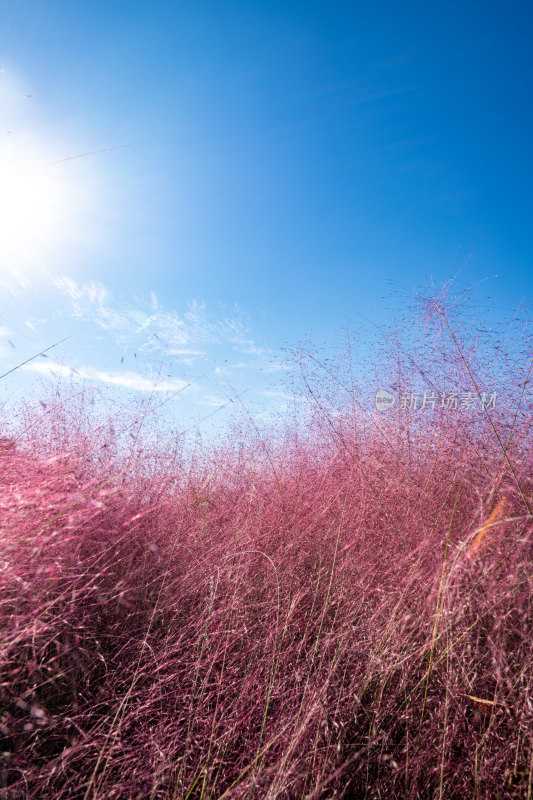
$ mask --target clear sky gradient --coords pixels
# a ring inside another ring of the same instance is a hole
[[[69,343],[3,380],[4,399],[26,390],[28,380],[50,373],[52,360],[78,370],[77,379],[142,393],[155,375],[169,392],[194,379],[187,410],[216,407],[225,380],[238,390],[254,385],[257,399],[282,398],[269,382],[279,371],[284,348],[308,336],[318,343],[332,338],[341,327],[368,319],[380,325],[429,276],[438,284],[455,274],[459,291],[488,277],[481,287],[484,299],[502,319],[530,297],[532,286],[533,11],[529,3],[419,2],[181,2],[0,0],[0,212],[0,359],[2,372],[66,335]],[[26,212],[12,208],[13,185],[25,180],[19,203]]]

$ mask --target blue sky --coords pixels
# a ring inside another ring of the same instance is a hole
[[[533,124],[533,12],[528,4],[481,3],[235,2],[154,3],[114,1],[0,0],[0,361],[1,373],[67,335],[69,341],[2,380],[3,399],[23,397],[53,372],[66,382],[73,366],[74,380],[139,394],[156,384],[161,395],[183,389],[171,413],[199,418],[226,402],[232,392],[245,391],[253,408],[283,408],[284,349],[309,336],[315,342],[333,341],[339,330],[366,320],[381,326],[430,276],[437,284],[455,275],[457,291],[475,285],[494,317],[503,319],[530,296],[532,286],[531,191]]]

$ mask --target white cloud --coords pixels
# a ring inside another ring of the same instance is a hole
[[[173,392],[182,391],[190,384],[186,381],[178,379],[169,379],[157,382],[130,372],[118,373],[120,372],[105,372],[95,371],[94,378],[99,381],[120,386],[138,391],[146,392],[150,391],[163,392]]]
[[[232,400],[222,396],[218,395],[203,395],[199,403],[201,405],[211,407],[218,407],[222,408],[232,403]]]
[[[25,320],[25,324],[31,331],[35,333],[38,331],[38,327],[43,325],[47,323],[48,319],[44,318],[40,319],[30,316]]]
[[[156,381],[130,371],[103,371],[88,367],[74,368],[51,361],[45,362],[36,362],[25,365],[22,369],[44,375],[50,375],[56,377],[70,377],[118,386],[140,392],[174,392],[181,391],[189,386],[189,382],[177,379],[171,379]]]
[[[251,336],[247,319],[236,306],[231,312],[224,312],[217,316],[208,310],[205,304],[197,301],[191,302],[183,314],[162,307],[155,293],[151,292],[150,299],[144,306],[124,303],[116,299],[103,283],[91,281],[81,285],[68,276],[49,276],[55,287],[68,297],[71,303],[71,314],[78,318],[95,323],[114,337],[116,342],[123,348],[132,347],[141,352],[160,352],[180,358],[185,363],[191,364],[200,359],[205,359],[209,348],[215,346],[228,346],[238,352],[254,357],[265,356],[269,351],[255,342]]]
[[[237,338],[234,343],[234,349],[246,355],[259,356],[265,354],[266,351],[265,348],[256,345],[254,341],[250,339],[241,338]]]
[[[48,361],[44,362],[33,362],[19,367],[23,371],[34,372],[43,375],[48,375],[66,377],[75,375],[76,373],[72,368],[52,361]]]
[[[238,307],[208,306],[204,302],[194,301],[178,312],[167,305],[152,292],[141,295],[130,293],[127,297],[113,293],[104,283],[94,280],[83,282],[69,276],[47,273],[47,285],[55,294],[50,309],[28,308],[23,318],[26,332],[35,334],[40,346],[45,337],[53,341],[67,331],[77,339],[75,355],[56,356],[62,363],[50,358],[38,358],[21,368],[27,374],[50,376],[58,380],[81,381],[139,393],[156,392],[160,394],[184,391],[192,380],[195,393],[186,395],[185,413],[195,406],[206,408],[206,413],[231,404],[229,396],[240,397],[244,387],[251,402],[273,403],[280,399],[260,395],[269,380],[268,372],[277,372],[276,353],[255,341],[248,316]]]

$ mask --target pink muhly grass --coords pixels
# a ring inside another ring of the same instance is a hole
[[[490,420],[449,412],[418,419],[395,410],[387,417],[371,412],[356,389],[350,358],[335,369],[310,352],[301,354],[302,384],[310,417],[275,434],[246,423],[209,451],[181,450],[173,444],[151,446],[136,436],[128,454],[109,424],[87,425],[64,406],[42,424],[26,413],[15,447],[0,444],[1,639],[0,644],[0,797],[69,799],[302,798],[529,798],[532,791],[533,749],[531,550],[533,477],[527,467],[532,431],[527,417],[516,417],[516,405],[493,412]],[[424,363],[423,380],[436,385],[440,367],[464,378],[465,348],[458,354],[453,343],[446,358],[432,346]],[[406,360],[397,349],[391,359],[399,387],[422,377],[414,349]]]

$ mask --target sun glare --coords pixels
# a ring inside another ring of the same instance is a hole
[[[13,147],[0,147],[0,269],[16,266],[40,266],[68,233],[69,224],[74,208],[74,198],[67,181],[61,174],[60,165],[49,164],[46,158],[40,154],[19,152]]]

